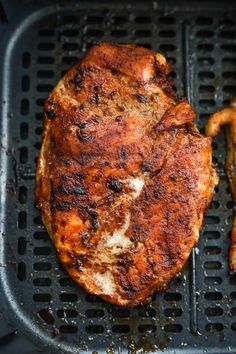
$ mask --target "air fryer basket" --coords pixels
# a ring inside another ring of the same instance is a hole
[[[233,214],[231,197],[223,168],[225,152],[224,134],[219,135],[213,142],[214,160],[221,179],[220,185],[206,214],[200,240],[189,261],[166,293],[156,294],[151,305],[132,309],[121,308],[108,304],[97,297],[87,294],[71,280],[61,266],[34,203],[35,165],[41,142],[43,103],[49,92],[70,66],[83,56],[86,50],[94,43],[106,40],[122,43],[134,43],[163,52],[171,63],[173,68],[172,76],[178,94],[187,96],[198,113],[197,123],[202,133],[210,113],[226,105],[231,97],[236,94],[236,1],[215,2],[211,1],[128,1],[60,1],[4,1],[0,7],[0,57],[1,167],[0,303],[0,352],[5,354],[24,353],[145,353],[163,350],[167,353],[236,353],[236,275],[229,275],[227,258]]]

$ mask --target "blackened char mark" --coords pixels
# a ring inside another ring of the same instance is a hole
[[[115,192],[119,193],[122,192],[123,188],[123,184],[116,178],[112,177],[110,177],[107,182],[108,188]]]

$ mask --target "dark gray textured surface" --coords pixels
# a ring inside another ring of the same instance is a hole
[[[137,43],[163,52],[173,65],[173,76],[178,95],[188,95],[198,114],[198,126],[203,129],[210,114],[225,105],[236,92],[236,5],[234,1],[218,2],[207,1],[200,3],[195,1],[117,2],[65,2],[40,1],[35,5],[33,1],[26,1],[25,6],[9,1],[0,25],[0,89],[1,143],[1,212],[0,263],[0,352],[5,354],[20,353],[70,353],[79,352],[138,353],[155,352],[164,348],[166,353],[236,353],[236,276],[228,275],[227,252],[229,247],[232,218],[232,202],[223,168],[225,149],[223,133],[214,140],[214,159],[221,177],[220,186],[206,215],[200,241],[191,260],[166,293],[156,295],[150,306],[133,309],[123,309],[108,304],[96,297],[87,294],[73,283],[61,267],[34,203],[34,184],[35,162],[40,148],[43,101],[65,71],[82,56],[92,43],[107,40]]]

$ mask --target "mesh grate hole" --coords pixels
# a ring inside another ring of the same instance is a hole
[[[38,256],[39,255],[48,255],[52,253],[52,249],[49,247],[35,247],[34,250],[34,254]]]
[[[69,24],[78,23],[79,21],[79,17],[70,15],[68,16],[64,16],[63,21],[62,19],[62,24]]]
[[[43,51],[47,51],[52,50],[55,48],[55,44],[51,42],[46,42],[42,43],[39,43],[38,45],[38,49]]]
[[[169,301],[180,301],[182,299],[182,295],[179,293],[165,293],[164,296],[164,300]]]
[[[19,198],[18,196],[19,201],[21,204],[25,204],[27,200],[27,188],[25,186],[21,186],[19,189]]]
[[[90,325],[86,327],[86,332],[90,334],[99,334],[104,332],[104,327],[100,325]]]
[[[49,237],[46,231],[39,231],[34,233],[34,238],[37,240],[41,240],[48,241]],[[41,218],[40,217],[39,224],[42,224]]]
[[[215,47],[211,44],[199,44],[197,48],[198,50],[206,52],[208,51],[212,51],[214,48]]]
[[[182,309],[178,308],[168,308],[170,309],[165,309],[164,312],[165,316],[170,317],[177,317],[181,316],[183,312]]]
[[[20,237],[18,240],[18,252],[20,255],[24,255],[26,252],[26,247],[27,243],[25,238],[24,237]]]
[[[202,108],[207,110],[212,108],[214,107],[216,103],[215,104],[215,100],[211,99],[202,99],[204,100],[199,100],[199,106]],[[205,129],[206,128],[203,128],[199,130],[201,131],[199,132],[204,133]]]
[[[175,19],[174,17],[164,16],[165,17],[160,17],[159,19],[159,23],[167,25],[171,25],[175,23]]]
[[[36,262],[38,263],[34,263],[34,269],[38,271],[48,271],[52,269],[52,267],[51,263],[47,262]]]
[[[196,36],[199,38],[205,38],[203,39],[212,38],[214,36],[214,32],[210,31],[201,30],[197,32]]]
[[[183,328],[182,325],[178,324],[168,324],[164,326],[164,327],[165,332],[177,333],[181,332]]]
[[[175,37],[175,32],[171,30],[163,30],[159,32],[159,36],[165,38],[170,38]]]
[[[41,140],[40,142],[36,142],[34,145],[34,147],[38,150],[40,150],[42,144]]]
[[[138,331],[141,333],[152,333],[156,331],[157,327],[155,325],[151,324],[142,324],[144,325],[139,325],[138,327]]]
[[[217,300],[221,300],[223,296],[222,295],[220,292],[207,292],[204,296],[206,300],[210,301],[215,300],[213,301]]]
[[[54,34],[54,30],[52,29],[40,29],[38,32],[39,36],[46,37],[53,36]]]
[[[220,232],[216,231],[205,231],[203,234],[203,236],[210,240],[217,239],[221,238],[220,237]]]
[[[22,90],[22,91],[26,92],[29,91],[30,84],[30,80],[28,75],[24,75],[22,78],[21,86]]]
[[[40,78],[50,78],[54,77],[54,72],[51,70],[40,70],[37,72],[37,76]]]
[[[225,71],[227,72],[223,72],[222,75],[223,77],[227,79],[231,79],[236,80],[236,72],[230,71]]]
[[[205,309],[205,314],[208,316],[220,316],[224,313],[223,312],[222,308],[218,307],[209,307]]]
[[[208,93],[213,93],[215,90],[216,89],[212,86],[200,86],[199,89],[199,93],[207,94]]]
[[[219,332],[223,330],[223,325],[220,323],[209,323],[205,326],[206,330],[206,331],[211,332]]]
[[[29,52],[24,52],[22,56],[22,67],[26,69],[29,68],[31,61],[31,57]]]
[[[198,61],[199,65],[203,66],[208,65],[214,65],[214,59],[209,57],[201,57],[203,58],[199,58]]]
[[[78,49],[78,44],[76,43],[65,43],[62,45],[62,49],[65,51],[74,51]]]
[[[104,311],[100,309],[88,309],[87,311],[86,309],[85,316],[88,318],[96,318],[103,317],[104,315]]]
[[[127,325],[114,325],[112,328],[112,332],[115,333],[129,333],[130,329],[131,328]]]
[[[33,284],[36,286],[50,286],[52,282],[50,278],[36,278],[33,280]]]
[[[111,32],[111,36],[113,37],[120,38],[118,37],[123,37],[127,36],[128,32],[125,30],[112,30]]]
[[[236,292],[232,292],[230,295],[230,296],[232,300],[236,300]]]
[[[94,29],[89,29],[86,31],[86,35],[90,37],[94,37],[98,38],[97,37],[99,38],[103,36],[104,32],[102,30]]]
[[[202,72],[204,71],[198,73],[198,75],[199,79],[204,80],[212,79],[216,76],[215,75],[213,72],[207,71]]]
[[[111,307],[113,308],[109,308],[109,312],[113,318],[128,318],[130,315],[130,310],[125,308],[119,308]]]
[[[66,277],[68,278],[61,278],[59,281],[60,285],[64,287],[67,286],[71,287],[75,287],[76,285],[74,281],[70,278]]]
[[[26,264],[24,262],[20,262],[18,265],[17,270],[17,278],[21,281],[25,281],[26,279]]]
[[[233,86],[231,86],[227,85],[229,86],[224,86],[223,88],[223,92],[231,95],[235,95],[236,91],[236,86],[231,85]]]
[[[23,115],[27,115],[29,112],[29,103],[28,99],[22,99],[21,102],[21,114]]]
[[[64,325],[59,328],[60,333],[71,334],[76,333],[78,329],[77,326],[73,325]]]
[[[225,39],[234,39],[236,36],[236,32],[234,31],[222,31],[220,34],[221,37]]]
[[[60,300],[63,302],[74,302],[78,301],[78,296],[75,294],[65,293],[63,293],[59,295]]]
[[[43,226],[44,225],[42,221],[41,216],[36,216],[34,219],[34,224],[38,225],[42,225]]]
[[[45,323],[50,325],[54,324],[55,321],[53,315],[52,317],[52,312],[51,314],[50,310],[46,309],[42,309],[40,310],[39,310],[38,314]]]
[[[24,140],[25,139],[28,137],[28,130],[29,132],[28,124],[24,122],[22,124],[21,122],[20,129],[20,138]]]
[[[221,253],[221,248],[214,246],[209,246],[204,248],[204,252],[208,255],[212,255]]]
[[[222,279],[219,277],[205,277],[205,284],[210,285],[220,285],[222,283]]]
[[[141,42],[143,43],[137,43],[138,45],[144,47],[148,49],[152,49],[152,45],[149,43],[145,43]]]
[[[232,316],[236,316],[236,307],[232,307],[234,308],[231,308],[231,314]]]
[[[25,211],[21,211],[18,215],[18,227],[21,229],[25,229],[27,225],[27,215]]]
[[[230,279],[228,280],[230,280],[230,284],[235,285],[236,285],[236,275],[230,275]]]
[[[236,65],[236,58],[223,58],[222,60],[222,64],[227,65],[233,66]]]
[[[199,17],[196,19],[196,23],[199,25],[208,25],[212,24],[212,18],[208,17]]]
[[[49,84],[40,84],[38,85],[37,86],[37,91],[40,92],[44,92],[48,93],[53,89],[53,85]]]
[[[152,33],[151,31],[147,30],[136,30],[134,34],[139,38],[147,37],[151,37]]]
[[[37,127],[35,130],[35,132],[36,134],[41,136],[41,135],[43,131],[43,127]]]
[[[153,308],[141,308],[138,313],[139,313],[139,316],[144,318],[145,317],[154,317],[156,314],[156,310]]]
[[[138,16],[135,18],[135,22],[141,24],[146,24],[151,23],[151,19],[150,17],[142,16]]]
[[[88,16],[87,19],[87,23],[89,24],[93,24],[102,23],[103,21],[103,17],[97,16]]]
[[[230,52],[236,52],[236,45],[230,44],[225,44],[221,46],[221,49],[224,51],[232,53]]]
[[[49,64],[53,64],[55,60],[54,59],[53,57],[47,56],[41,56],[37,58],[37,62],[40,64],[45,64],[45,65]]]
[[[77,31],[79,30],[73,29],[66,29],[62,31],[61,30],[61,35],[68,37],[77,37],[79,32]]]
[[[95,295],[90,294],[86,294],[86,295],[85,297],[87,302],[96,303],[102,302],[103,300],[97,296]]]
[[[67,57],[62,57],[62,63],[69,65],[72,65],[78,61],[78,58],[71,56],[72,57],[65,56]]]
[[[42,121],[43,119],[43,113],[41,112],[39,112],[35,114],[36,119]]]
[[[230,201],[229,202],[228,201],[226,205],[228,209],[232,209],[233,207],[233,203],[234,202]]]
[[[53,299],[52,298],[50,294],[42,293],[38,293],[40,294],[34,294],[33,296],[33,300],[36,302],[49,302]]]
[[[212,224],[219,224],[220,222],[220,218],[218,216],[214,216],[210,215],[211,216],[205,216],[204,222],[209,225]]]
[[[77,310],[73,309],[59,309],[57,312],[57,316],[60,318],[73,318],[77,317],[78,313]]]
[[[213,200],[210,205],[210,209],[218,209],[220,205],[218,201],[215,201]],[[212,144],[214,150],[216,150],[218,146],[214,141]]]
[[[236,331],[236,323],[234,323],[231,325],[231,329],[234,331]]]
[[[127,20],[127,17],[121,16],[116,16],[112,17],[112,22],[116,25],[121,25],[127,22],[128,18]]]
[[[207,261],[209,262],[205,262],[204,265],[205,269],[212,270],[214,270],[221,269],[222,265],[220,262],[216,261]]]
[[[162,44],[159,46],[159,50],[165,52],[171,52],[176,50],[176,46],[171,44]]]

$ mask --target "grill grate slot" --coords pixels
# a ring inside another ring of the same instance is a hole
[[[131,2],[124,7],[122,3],[115,5],[93,4],[90,9],[78,3],[71,12],[70,4],[43,12],[19,34],[14,54],[15,73],[11,85],[18,93],[11,92],[10,98],[10,112],[8,118],[10,142],[16,154],[16,193],[9,194],[9,213],[6,224],[10,248],[6,258],[12,260],[12,266],[7,270],[16,272],[9,278],[12,286],[17,282],[16,302],[23,305],[27,317],[39,325],[44,337],[57,338],[51,352],[58,350],[65,353],[64,345],[75,346],[75,351],[106,352],[111,345],[115,352],[129,349],[133,353],[144,350],[156,352],[160,349],[180,350],[189,354],[194,347],[206,349],[217,346],[227,353],[226,344],[233,346],[232,335],[236,330],[236,308],[235,275],[228,276],[227,256],[232,218],[232,202],[224,171],[225,144],[222,133],[213,143],[214,160],[222,180],[206,215],[200,241],[194,254],[194,262],[190,261],[172,283],[166,293],[156,294],[151,305],[132,309],[120,308],[109,304],[94,295],[87,294],[75,284],[60,265],[53,247],[37,210],[34,206],[34,172],[41,140],[44,101],[50,91],[70,66],[77,62],[94,43],[105,40],[117,41],[121,43],[132,42],[163,52],[171,63],[173,69],[171,75],[178,95],[183,95],[186,90],[190,92],[191,100],[198,113],[198,125],[202,133],[210,114],[225,105],[236,92],[236,30],[234,16],[212,9],[206,16],[197,8],[191,9],[187,6],[170,8],[164,7],[151,8],[146,4],[140,6]],[[201,337],[192,333],[192,315]],[[189,289],[194,275],[196,279],[194,294]],[[193,85],[188,87],[187,75]],[[187,59],[188,75],[184,63]],[[191,270],[195,263],[196,271]],[[39,347],[42,341],[38,337]]]

